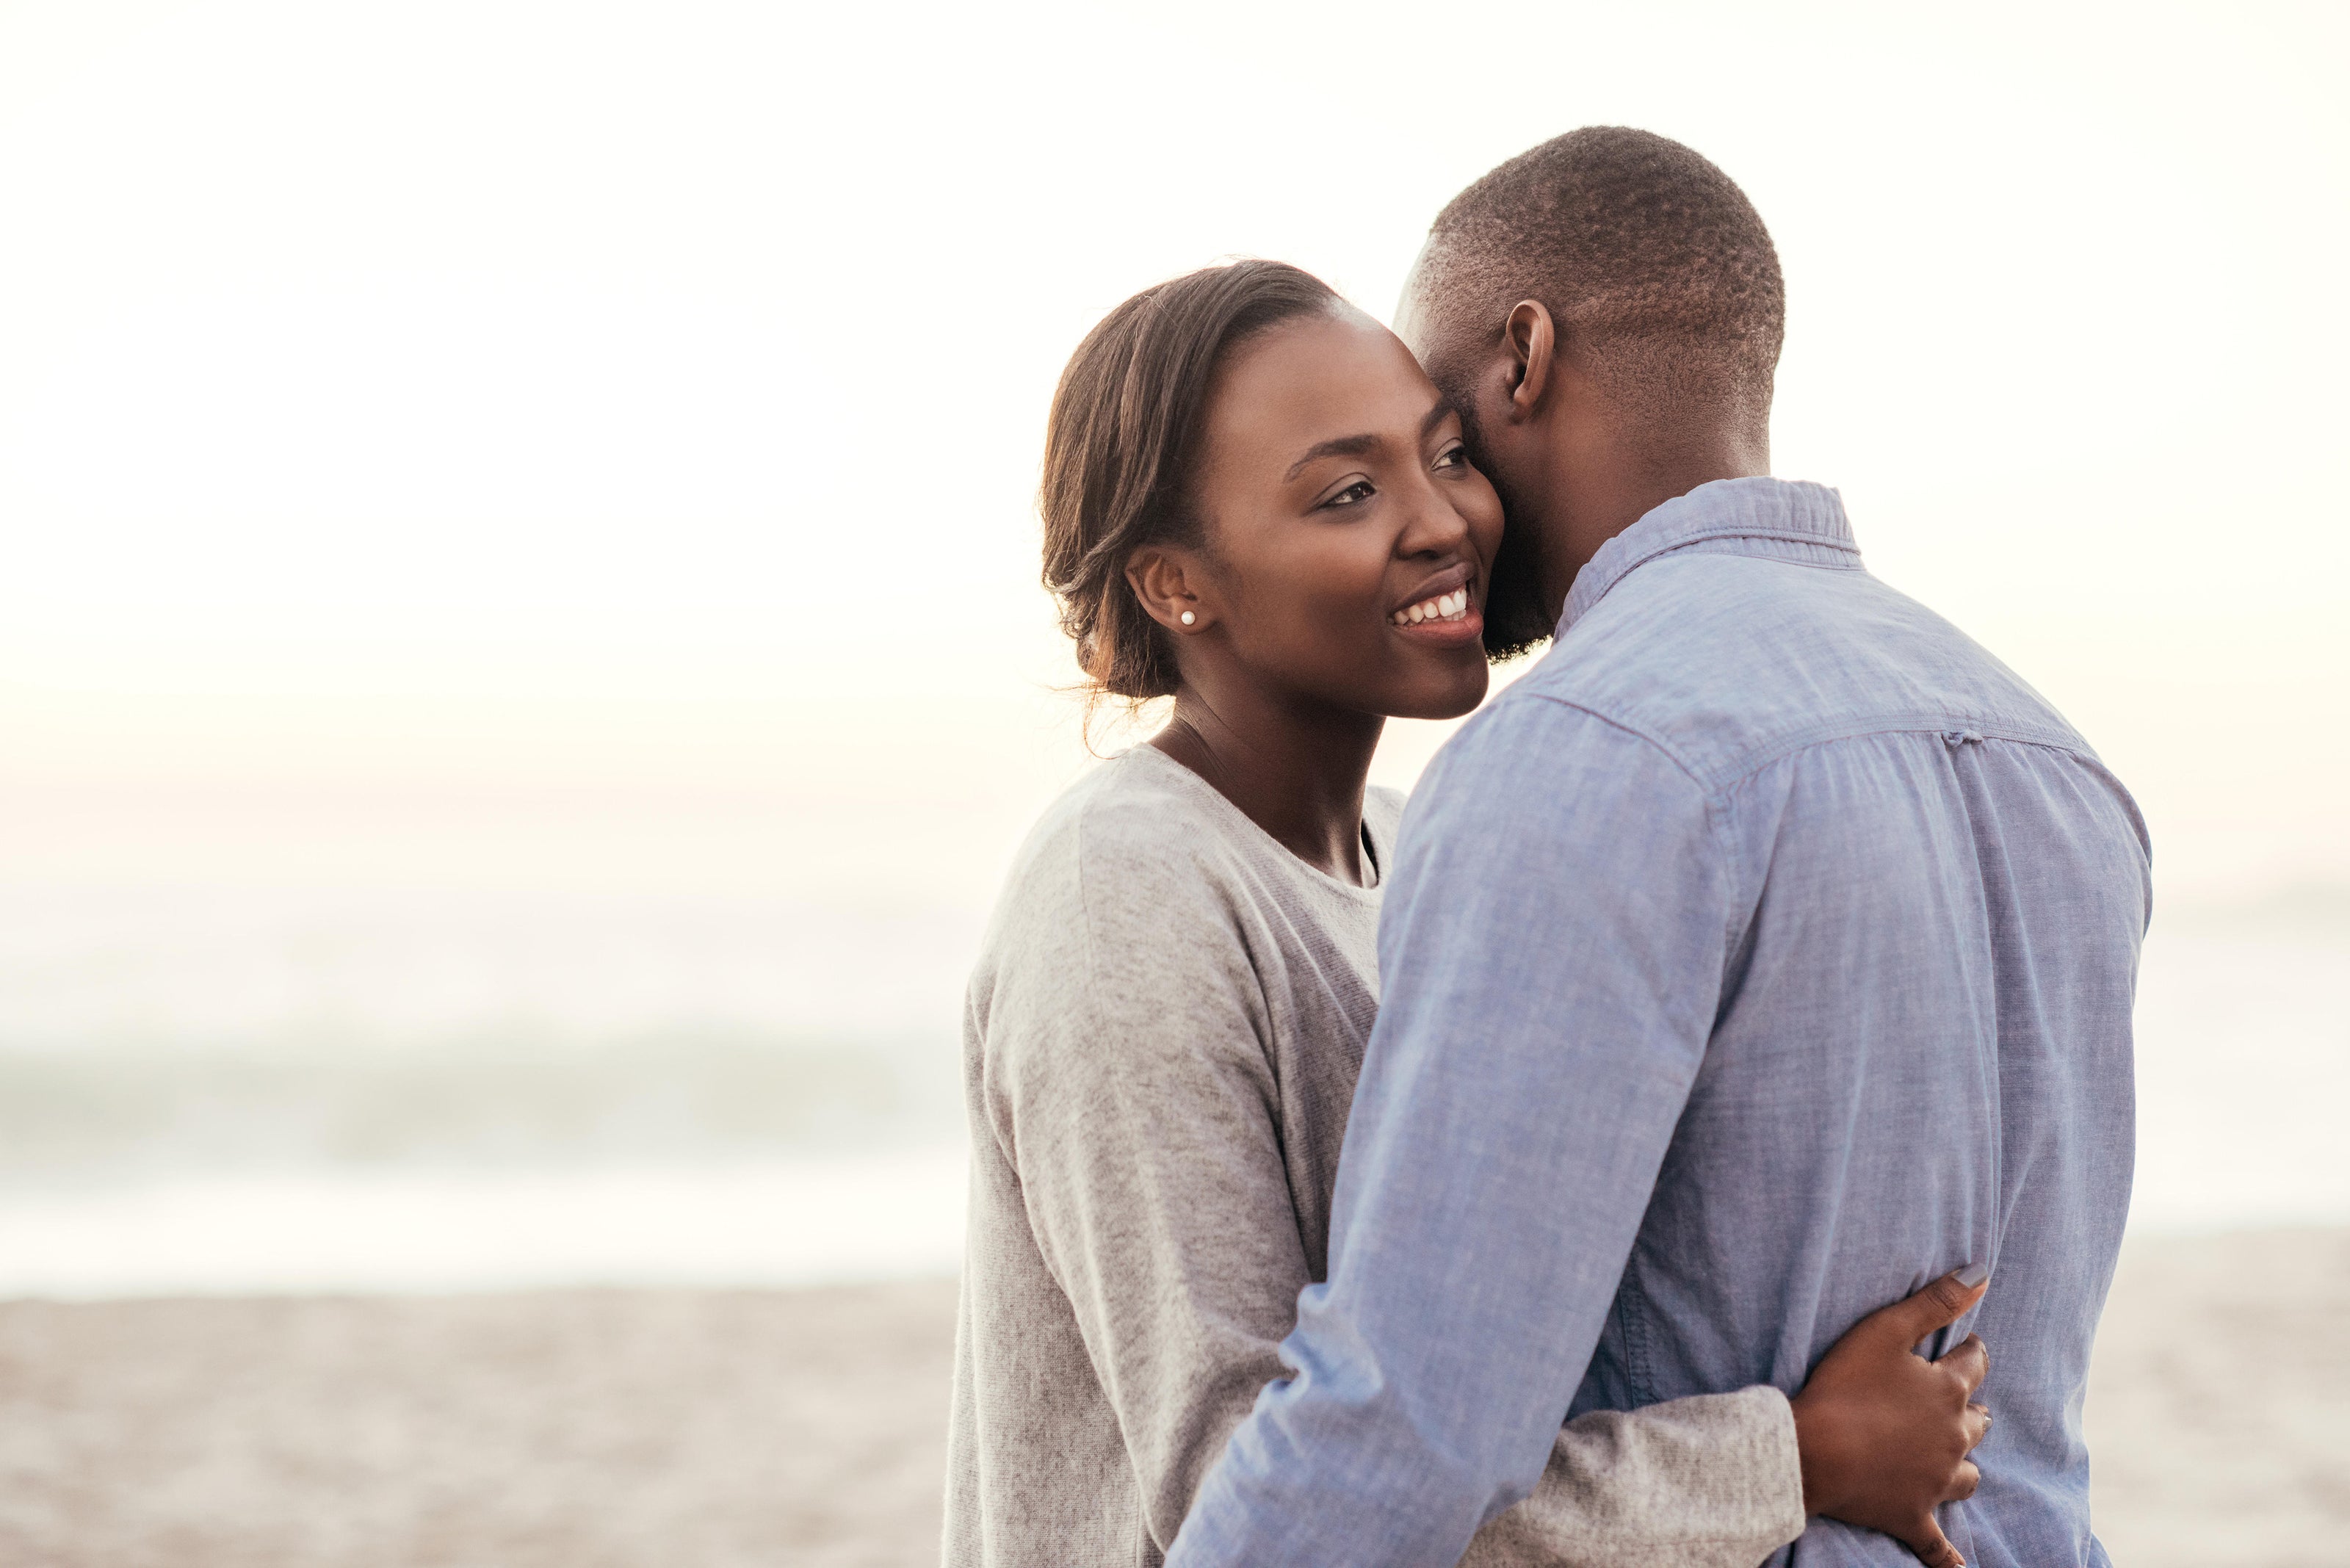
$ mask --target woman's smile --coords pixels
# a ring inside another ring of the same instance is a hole
[[[1480,639],[1484,624],[1477,602],[1477,575],[1473,567],[1462,562],[1424,579],[1410,591],[1407,604],[1389,612],[1391,627],[1418,641],[1450,647]]]

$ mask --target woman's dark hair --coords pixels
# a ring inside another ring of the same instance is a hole
[[[1339,298],[1327,285],[1299,268],[1277,262],[1245,260],[1196,271],[1139,294],[1118,306],[1087,335],[1063,371],[1051,405],[1039,500],[1044,529],[1043,581],[1058,601],[1060,621],[1095,693],[1139,701],[1173,694],[1178,678],[1170,638],[1140,607],[1123,575],[1133,550],[1149,544],[1202,545],[1205,526],[1190,500],[1191,480],[1213,373],[1233,346],[1280,323],[1329,309]]]

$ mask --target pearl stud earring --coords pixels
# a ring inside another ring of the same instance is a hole
[[[1180,613],[1180,619],[1183,625],[1190,626],[1195,624],[1196,618],[1195,613],[1188,609]]]

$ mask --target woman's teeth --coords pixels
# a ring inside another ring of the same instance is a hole
[[[1469,592],[1464,587],[1450,593],[1427,600],[1394,613],[1390,619],[1398,626],[1406,626],[1430,619],[1454,620],[1465,617],[1469,605]]]

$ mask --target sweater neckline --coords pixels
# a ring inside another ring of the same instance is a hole
[[[1381,898],[1391,861],[1392,847],[1374,831],[1368,811],[1364,813],[1359,825],[1366,857],[1374,877],[1368,884],[1349,883],[1307,862],[1274,836],[1191,768],[1146,742],[1139,742],[1111,758],[1113,765],[1143,755],[1146,766],[1156,766],[1180,776],[1185,787],[1207,798],[1211,810],[1226,816],[1242,833],[1315,882],[1349,897],[1375,902]]]

